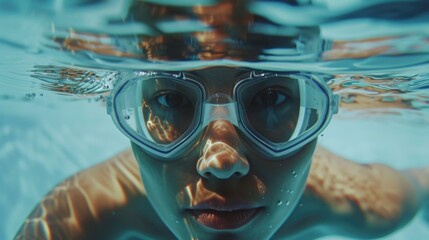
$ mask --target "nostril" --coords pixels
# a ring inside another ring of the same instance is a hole
[[[216,175],[209,171],[208,171],[204,173],[204,177],[208,179],[213,177],[217,177],[219,175],[219,176],[221,175],[217,174]],[[237,171],[230,175],[228,176],[235,178],[239,178],[243,176],[243,174]]]

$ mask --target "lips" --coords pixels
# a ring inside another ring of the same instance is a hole
[[[235,229],[240,227],[244,225],[250,221],[258,212],[259,208],[248,208],[250,209],[227,210],[205,209],[201,209],[191,210],[193,217],[200,223],[208,227],[215,229]]]

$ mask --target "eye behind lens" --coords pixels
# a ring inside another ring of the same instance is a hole
[[[154,104],[158,105],[160,107],[167,109],[175,109],[184,107],[188,107],[192,105],[189,99],[183,94],[179,92],[169,91],[166,91],[159,93],[153,98],[151,102]]]
[[[300,102],[299,89],[296,89],[297,81],[286,81],[282,78],[271,78],[272,83],[262,82],[249,82],[237,90],[241,95],[239,99],[239,105],[242,109],[240,112],[241,118],[246,127],[251,133],[251,135],[269,142],[280,143],[288,141],[292,136],[297,125],[297,121],[300,110]]]
[[[286,105],[290,98],[289,93],[284,89],[277,87],[269,87],[260,91],[256,94],[255,95],[252,100],[250,106],[256,110],[263,110],[269,108],[277,107],[286,106]]]

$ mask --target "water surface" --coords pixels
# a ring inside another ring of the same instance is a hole
[[[7,217],[1,221],[0,239],[10,239],[35,203],[57,182],[80,169],[99,162],[127,146],[127,140],[119,134],[105,113],[104,100],[116,81],[131,71],[154,70],[187,70],[216,65],[239,66],[278,71],[302,71],[317,74],[328,82],[334,92],[341,96],[340,111],[321,139],[321,143],[354,160],[364,162],[383,162],[399,168],[425,165],[429,155],[425,149],[429,141],[429,4],[424,1],[298,1],[292,5],[279,1],[180,1],[164,0],[138,1],[126,0],[24,1],[0,0],[0,162],[6,171],[0,179],[3,195],[0,201],[1,210]],[[406,236],[415,239],[425,239],[429,232],[425,223],[417,219],[409,227],[386,239],[402,239]]]

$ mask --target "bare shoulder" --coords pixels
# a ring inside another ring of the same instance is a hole
[[[299,204],[275,237],[282,238],[310,239],[329,234],[337,234],[355,237],[378,237],[389,233],[399,228],[410,220],[419,209],[420,201],[413,179],[423,187],[429,188],[429,171],[410,171],[400,172],[381,164],[364,165],[355,163],[333,153],[319,146],[315,152],[306,190]],[[39,203],[20,229],[16,239],[115,239],[121,237],[135,237],[159,239],[170,239],[174,238],[159,218],[147,200],[144,185],[141,180],[138,165],[131,150],[127,150],[106,161],[76,174],[58,185]]]
[[[335,234],[353,237],[360,237],[370,238],[383,236],[398,229],[410,221],[419,209],[421,201],[418,191],[412,179],[402,172],[382,164],[359,164],[344,158],[322,147],[318,146],[313,158],[313,162],[308,179],[306,190],[300,204],[286,223],[284,229],[279,233],[291,233],[296,236],[314,238],[329,234]]]
[[[104,162],[82,171],[65,180],[54,188],[36,207],[24,223],[15,239],[115,239],[121,236],[157,237],[163,239],[163,233],[169,234],[147,200],[144,188],[140,178],[139,169],[131,150],[126,150]]]

